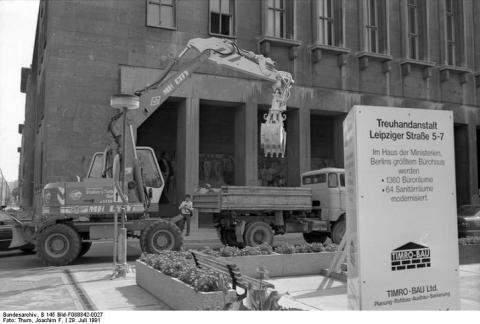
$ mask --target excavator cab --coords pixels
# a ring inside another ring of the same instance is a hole
[[[143,190],[150,202],[157,203],[160,199],[165,183],[153,150],[149,147],[136,147],[136,150],[140,168],[139,172],[135,172],[133,167],[126,166],[126,186],[125,190],[130,200],[134,200],[141,201],[139,191]],[[87,178],[113,178],[119,181],[119,171],[120,169],[119,162],[115,157],[111,149],[107,149],[103,152],[98,152],[94,154],[87,174]],[[136,178],[140,173],[143,179],[139,182]],[[144,189],[136,184],[144,182]]]

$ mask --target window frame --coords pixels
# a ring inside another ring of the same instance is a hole
[[[162,0],[145,0],[145,23],[147,27],[166,29],[173,30],[177,30],[177,0],[170,0],[172,1],[172,5],[164,4],[163,5]],[[149,24],[148,15],[149,6],[150,4],[159,6],[159,13],[160,17],[159,18],[160,24],[161,22],[160,18],[161,16],[161,10],[162,6],[166,6],[174,8],[173,9],[173,17],[172,17],[174,22],[173,27],[169,26],[166,26]]]
[[[390,43],[389,12],[390,0],[362,0],[363,21],[362,19],[361,24],[362,38],[364,53],[372,53],[375,55],[386,56],[390,56]],[[374,17],[375,21],[372,21],[371,8],[372,3],[374,3]],[[374,49],[372,46],[372,31],[375,31]]]
[[[212,26],[211,15],[212,11],[211,6],[211,0],[209,0],[208,3],[208,15],[209,27],[208,25],[209,31],[208,29],[209,35],[210,35],[223,38],[236,38],[237,31],[236,29],[236,25],[237,1],[233,0],[226,0],[230,2],[230,10],[234,12],[231,13],[231,35],[225,35],[220,33],[216,33],[212,32]],[[220,7],[220,11],[221,11],[221,4],[222,0],[219,0]],[[219,22],[221,28],[221,19]],[[220,16],[223,15],[219,12]]]
[[[444,19],[445,23],[444,30],[444,64],[447,66],[463,68],[467,66],[466,34],[465,21],[465,5],[464,0],[446,0],[443,1],[444,9]],[[452,57],[450,60],[450,48],[452,48]],[[450,25],[451,27],[449,31],[449,20],[451,20]]]
[[[417,62],[421,61],[426,62],[430,62],[430,46],[429,27],[430,23],[429,14],[429,1],[425,0],[402,0],[402,29],[404,34],[403,39],[403,55],[405,59],[413,62]],[[415,9],[415,14],[414,21],[415,29],[412,33],[411,26],[411,19],[410,10]],[[415,53],[412,52],[412,38],[415,38]],[[410,4],[413,1],[415,4]]]
[[[274,30],[271,35],[268,28],[269,22],[268,14],[270,9],[274,9],[269,6],[269,0],[263,0],[262,4],[262,8],[263,12],[262,17],[263,34],[266,38],[270,38],[282,40],[295,40],[295,35],[296,30],[295,25],[295,16],[296,8],[294,0],[280,0],[284,5],[282,10],[284,14],[284,18],[283,25],[284,35],[275,35],[275,23],[274,26]]]
[[[345,0],[314,0],[312,9],[313,15],[313,30],[314,44],[329,47],[345,48]],[[325,26],[326,21],[330,21],[332,27],[331,34],[332,40],[331,44],[323,40],[321,35],[321,25]],[[323,12],[328,9],[327,2],[331,2],[330,9],[331,9],[330,16],[331,17],[321,16],[321,8],[323,3]]]

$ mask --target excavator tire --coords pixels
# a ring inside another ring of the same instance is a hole
[[[92,242],[83,242],[82,241],[81,246],[80,252],[78,257],[82,257],[84,255],[88,252],[92,245]]]
[[[332,241],[336,244],[340,244],[340,243],[342,239],[345,234],[346,230],[346,222],[344,217],[343,217],[337,221],[334,225],[333,227],[331,237],[332,235]]]
[[[72,227],[66,224],[53,224],[41,230],[37,238],[37,254],[44,264],[54,266],[62,266],[67,265],[74,261],[78,256],[81,250],[81,239],[79,233]]]
[[[257,246],[265,243],[271,245],[272,245],[273,241],[273,235],[274,237],[273,231],[270,225],[262,221],[257,221],[259,222],[254,222],[246,225],[244,236],[244,240],[246,245],[251,246]]]
[[[146,228],[142,232],[140,239],[140,245],[143,252],[148,253],[155,253],[157,254],[164,250],[180,250],[183,244],[183,239],[182,234],[179,228],[173,223],[168,221],[161,220],[151,224]]]
[[[306,242],[309,243],[323,243],[327,240],[328,236],[328,234],[323,232],[312,232],[308,233],[303,233],[303,236]]]

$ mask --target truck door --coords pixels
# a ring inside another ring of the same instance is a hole
[[[328,183],[328,187],[330,199],[329,200],[331,204],[329,207],[330,207],[330,221],[334,221],[338,218],[339,214],[339,211],[341,207],[341,203],[340,198],[341,194],[339,183],[339,178],[337,173],[333,172],[329,172],[327,181]]]
[[[346,211],[345,202],[345,174],[343,173],[339,173],[339,197],[340,204],[339,209],[340,207],[340,213],[342,214]]]

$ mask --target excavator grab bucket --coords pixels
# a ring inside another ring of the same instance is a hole
[[[283,123],[261,123],[261,146],[264,152],[265,156],[269,155],[272,157],[276,156],[279,157],[284,157],[285,153],[286,143],[286,133],[283,127]]]

